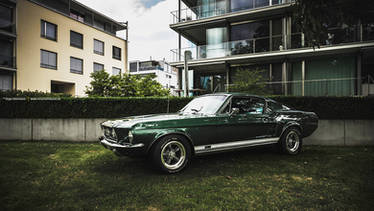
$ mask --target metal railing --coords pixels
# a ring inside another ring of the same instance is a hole
[[[12,68],[16,68],[16,58],[11,56],[1,55],[0,56],[0,66],[3,67]]]
[[[261,82],[254,84],[250,84],[247,88],[244,86],[239,86],[236,84],[225,84],[225,91],[231,91],[249,92],[262,90],[262,93],[251,93],[254,94],[281,95],[296,96],[355,96],[360,95],[365,96],[374,94],[374,80],[372,80],[367,83],[363,82],[368,78],[364,77],[362,78],[342,78],[324,79],[302,80],[283,81]],[[362,86],[358,86],[359,83]]]
[[[242,8],[229,9],[226,5],[221,5],[216,2],[204,5],[189,8],[185,8],[181,10],[180,15],[178,10],[171,12],[172,18],[172,22],[173,24],[182,22],[186,22],[195,20],[199,20],[205,18],[213,17],[235,12],[247,10],[252,10],[269,7],[276,5],[286,4],[295,1],[293,0],[283,0],[275,1],[271,0],[267,1],[266,0],[257,4],[257,2],[250,6]]]
[[[171,49],[172,56],[171,57],[171,61],[176,62],[184,61],[184,51],[191,51],[192,55],[192,60],[224,57],[236,55],[247,54],[252,54],[266,52],[277,51],[281,51],[286,49],[284,46],[284,38],[292,41],[289,45],[288,49],[293,49],[300,48],[304,47],[304,43],[302,40],[302,33],[296,33],[288,36],[279,35],[275,35],[270,37],[262,37],[250,39],[233,41],[225,42],[217,44],[206,45],[196,46],[187,48],[183,48],[180,50],[181,56],[179,53],[179,49]]]

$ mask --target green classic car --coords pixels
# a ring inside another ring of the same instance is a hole
[[[113,121],[107,121],[101,124],[103,135],[100,139],[101,144],[118,155],[133,156],[148,156],[154,164],[164,171],[170,173],[180,172],[190,161],[192,156],[238,149],[261,145],[277,144],[282,152],[293,155],[298,154],[302,146],[302,139],[312,134],[318,126],[318,116],[314,113],[294,110],[271,99],[246,94],[228,93],[206,95],[195,98],[177,113],[139,116],[129,117]]]

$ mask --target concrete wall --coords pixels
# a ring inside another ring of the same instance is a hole
[[[0,119],[0,140],[45,141],[97,141],[101,133],[99,124],[107,119]],[[370,145],[374,145],[374,120],[320,120],[318,129],[309,137],[304,139],[304,144],[309,145],[320,145],[343,146]]]
[[[41,141],[97,141],[101,133],[99,124],[107,119],[0,119],[0,140],[13,140],[34,141],[32,140]]]

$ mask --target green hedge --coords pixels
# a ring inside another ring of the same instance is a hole
[[[374,119],[374,97],[270,97],[273,99],[284,104],[296,109],[306,111],[313,111],[318,115],[320,119]]]
[[[13,90],[9,91],[0,91],[0,99],[3,98],[33,98],[52,97],[71,97],[71,95],[70,94],[56,93],[50,93],[38,91],[24,91],[16,90]]]
[[[169,103],[169,111],[174,112],[180,109],[190,101],[190,98],[158,98],[154,97],[152,98],[75,98],[47,99],[7,100],[0,100],[0,118],[115,118],[136,115],[160,113],[166,113],[168,110],[168,101]]]
[[[32,98],[28,98],[25,100],[11,100],[0,99],[0,118],[115,118],[135,115],[139,115],[157,113],[166,113],[168,108],[168,100],[169,102],[169,111],[174,112],[180,109],[189,102],[193,98],[164,98],[80,98],[42,99],[36,100]],[[315,111],[321,119],[374,119],[374,98],[362,97],[278,97],[270,97],[277,101],[296,109],[307,111]]]

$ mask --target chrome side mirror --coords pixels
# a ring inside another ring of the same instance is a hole
[[[240,111],[239,108],[232,108],[231,113],[230,111],[230,116],[234,116],[238,114],[239,114]]]

